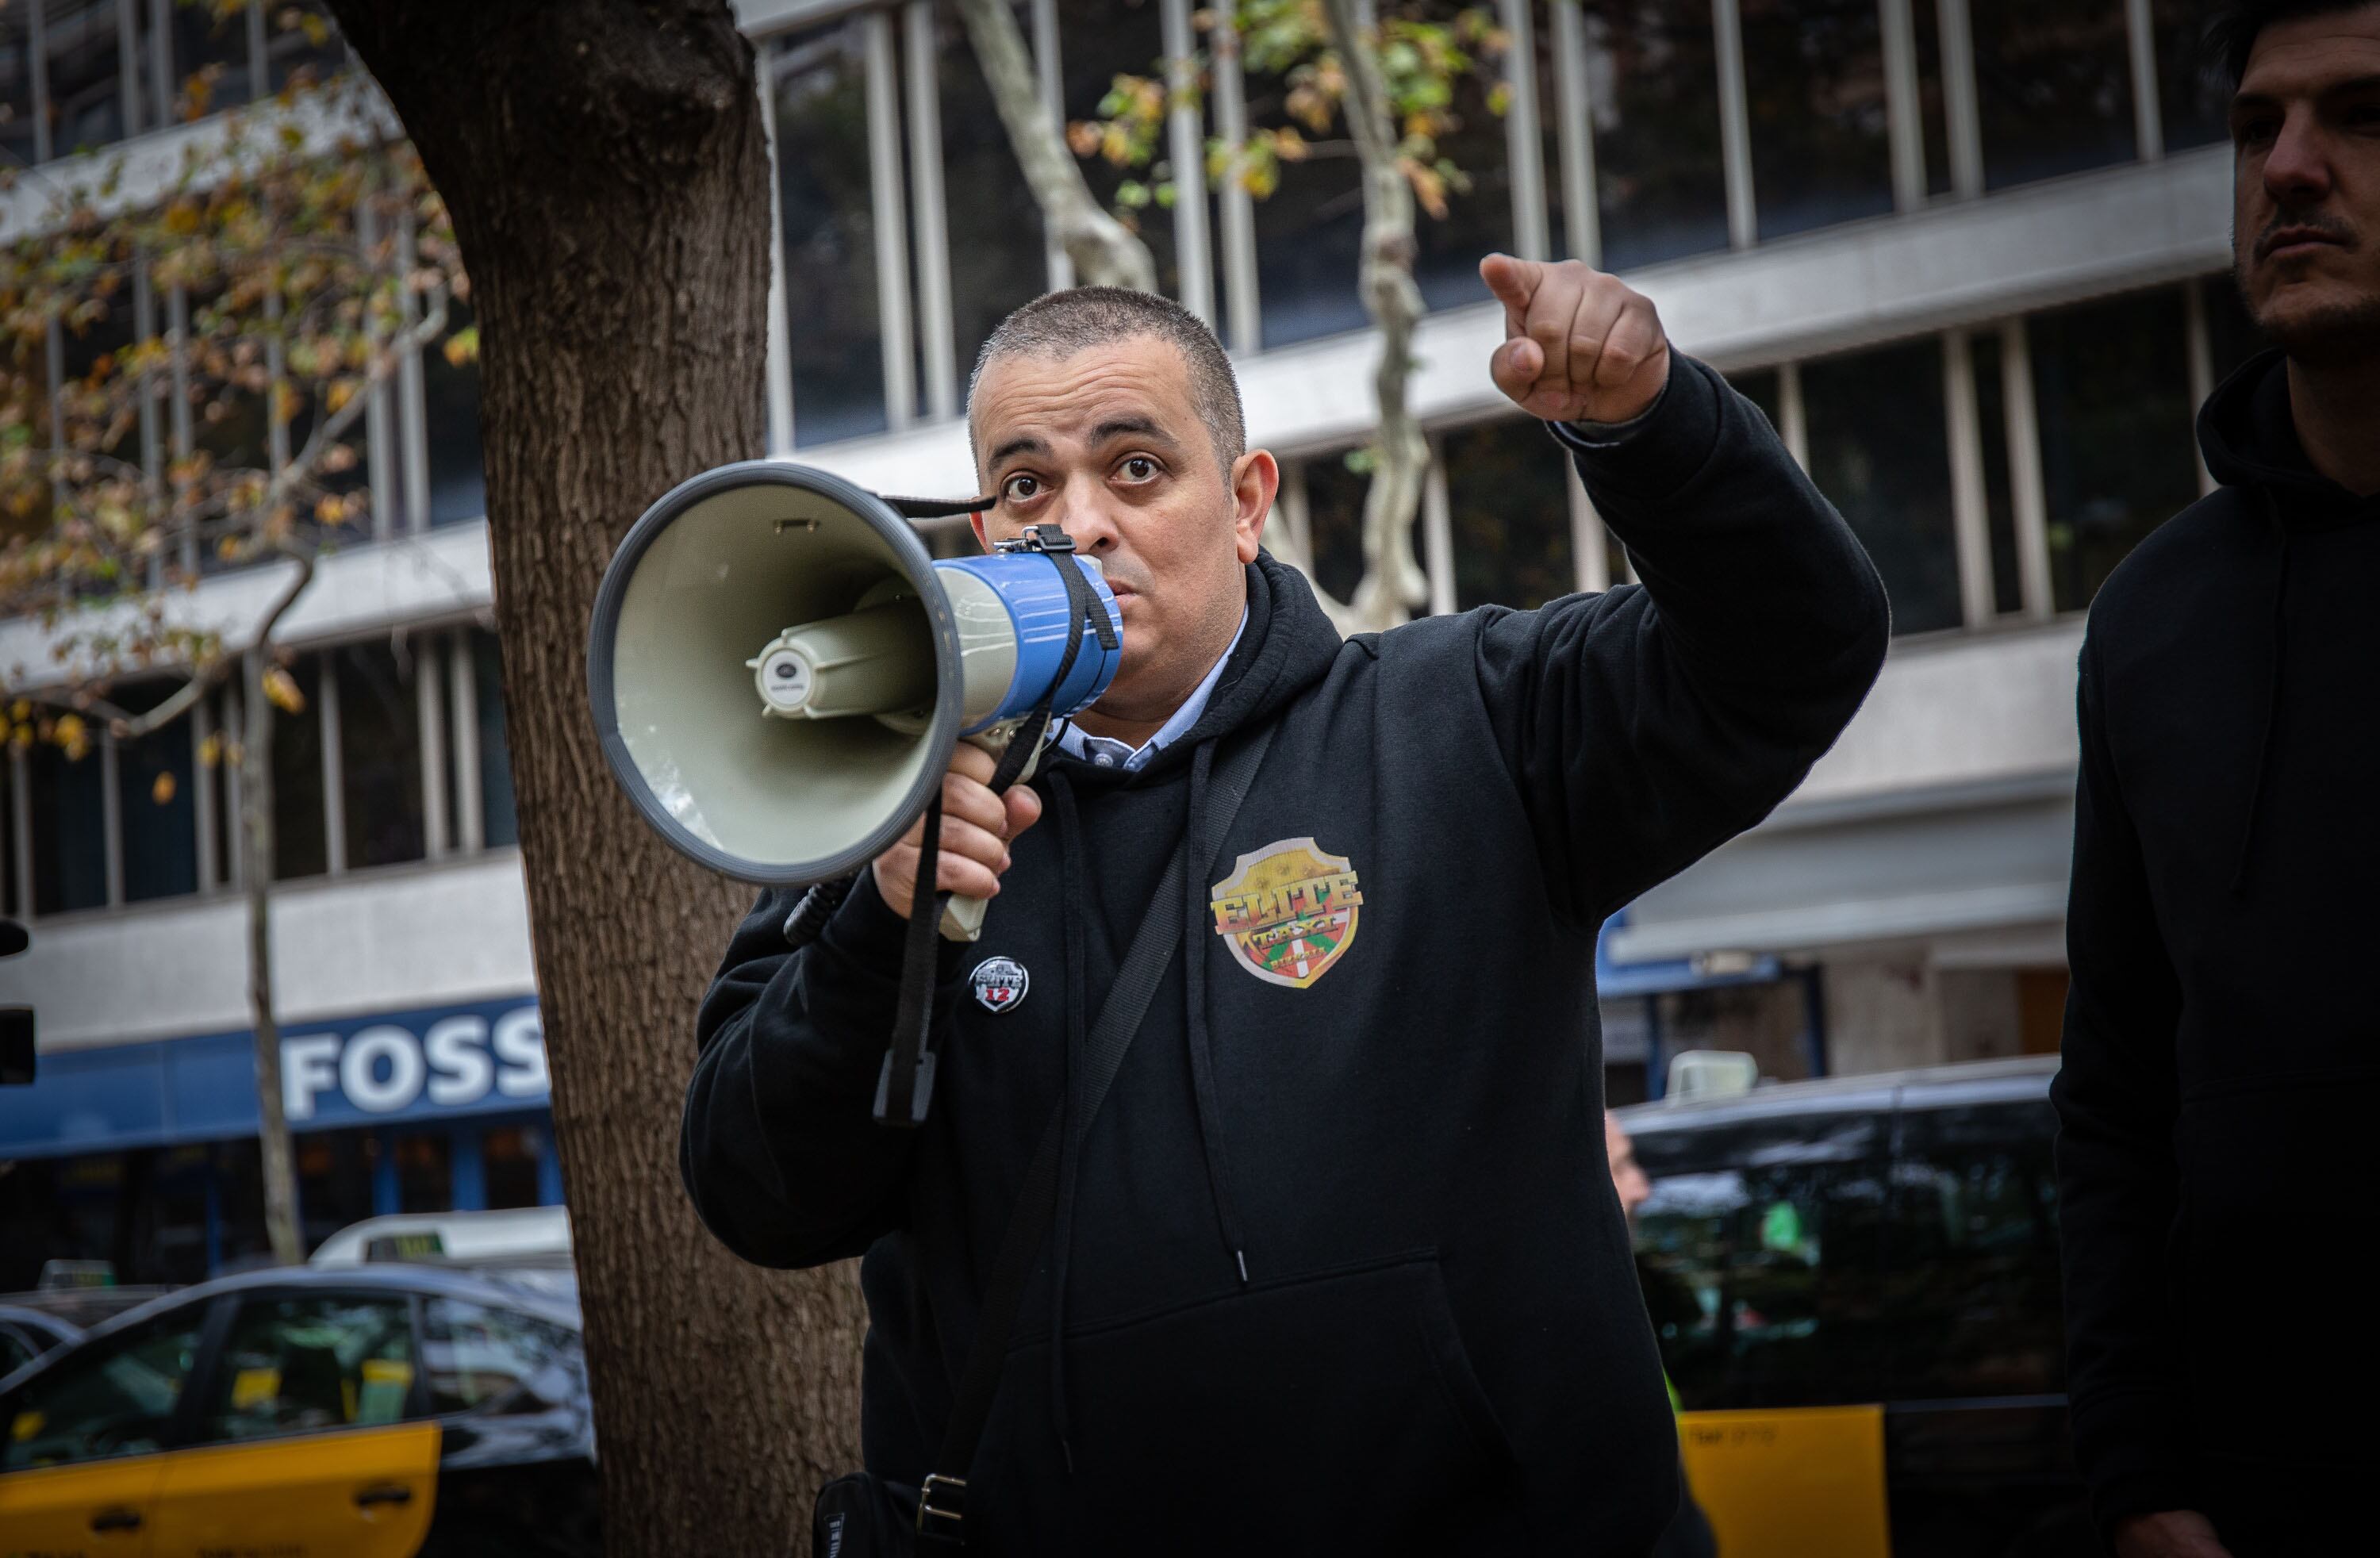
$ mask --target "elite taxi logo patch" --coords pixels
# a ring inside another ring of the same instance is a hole
[[[1323,852],[1311,836],[1278,841],[1239,857],[1232,875],[1213,888],[1209,898],[1217,931],[1244,968],[1267,982],[1296,989],[1309,988],[1344,955],[1354,938],[1363,897],[1350,860]]]
[[[1029,987],[1029,976],[1023,965],[1009,957],[994,956],[978,965],[971,977],[971,985],[975,997],[981,1005],[996,1014],[1012,1010],[1022,1002]]]

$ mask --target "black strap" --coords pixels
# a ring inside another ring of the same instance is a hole
[[[1068,1113],[1062,1100],[1049,1122],[1029,1167],[987,1284],[968,1360],[955,1393],[937,1467],[922,1488],[917,1525],[921,1535],[962,1541],[965,1482],[984,1431],[1022,1303],[1026,1283],[1055,1213],[1060,1160]],[[1198,818],[1188,818],[1182,845],[1172,856],[1087,1040],[1077,1139],[1088,1130],[1140,1026],[1166,968],[1181,945],[1186,909],[1185,882],[1194,829],[1202,834],[1197,855],[1220,843],[1245,799],[1273,734],[1268,725],[1216,771],[1207,809],[1213,824],[1201,829]]]
[[[936,1062],[929,1034],[937,961],[934,935],[952,895],[933,892],[939,852],[941,794],[938,786],[926,812],[917,873],[905,947],[894,1030],[880,1076],[873,1110],[878,1124],[910,1129],[922,1125],[929,1112]],[[1087,617],[1102,649],[1114,653],[1121,642],[1114,624],[1100,604],[1070,550],[1044,552],[1059,571],[1069,602],[1070,636],[1044,695],[1013,734],[988,785],[996,796],[1015,785],[1043,740],[1059,692],[1079,657]]]

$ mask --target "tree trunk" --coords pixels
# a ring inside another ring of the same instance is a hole
[[[613,1553],[768,1552],[807,1549],[808,1502],[820,1481],[858,1464],[856,1394],[864,1311],[850,1266],[787,1276],[743,1266],[701,1229],[677,1178],[676,1141],[697,1004],[747,895],[674,855],[639,821],[605,770],[589,721],[584,660],[591,601],[613,548],[645,506],[685,477],[762,451],[770,174],[752,53],[724,0],[484,0],[472,6],[332,0],[341,29],[385,89],[453,216],[480,320],[491,543],[517,805],[552,1077],[555,1134],[568,1186],[602,1468],[607,1545]]]
[[[1098,204],[1040,95],[1032,63],[1008,0],[957,0],[957,6],[1013,151],[1042,216],[1073,262],[1079,284],[1118,286],[1150,292],[1158,290],[1154,262],[1146,244]],[[1203,169],[1195,168],[1183,175],[1191,189],[1203,189]]]
[[[1428,462],[1427,444],[1408,403],[1414,330],[1425,309],[1411,271],[1416,245],[1414,194],[1397,158],[1398,139],[1379,64],[1356,0],[1325,0],[1332,47],[1343,62],[1347,83],[1342,111],[1358,151],[1366,216],[1359,272],[1359,291],[1382,339],[1374,384],[1379,417],[1364,518],[1365,575],[1348,612],[1358,630],[1385,629],[1402,622],[1427,600],[1427,581],[1413,553],[1411,536]]]
[[[270,935],[270,894],[274,870],[273,771],[270,760],[273,710],[262,680],[270,651],[262,643],[246,657],[242,733],[239,745],[240,804],[238,844],[247,915],[250,1001],[259,1111],[259,1138],[267,1236],[276,1263],[287,1266],[300,1265],[306,1256],[299,1232],[292,1146],[285,1112]]]

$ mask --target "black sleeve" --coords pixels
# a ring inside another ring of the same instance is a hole
[[[1707,367],[1679,354],[1663,396],[1645,417],[1597,443],[1557,426],[1602,517],[1625,544],[1643,584],[1556,602],[1536,612],[1489,614],[1480,637],[1478,674],[1492,725],[1538,836],[1558,909],[1592,924],[1762,819],[1795,786],[1854,714],[1880,669],[1890,630],[1885,593],[1874,567],[1842,519],[1806,478],[1758,411]]]
[[[2067,1326],[2070,1409],[2078,1466],[2092,1492],[2093,1514],[2104,1529],[2128,1515],[2190,1508],[2188,1415],[2175,1389],[2179,1374],[2168,1301],[2167,1248],[2179,1206],[2172,1138],[2178,1114],[2176,1034],[2181,1006],[2178,979],[2163,946],[2142,854],[2108,746],[2094,649],[2085,639],[2078,706],[2082,750],[2067,936],[2070,973],[2061,1067],[2050,1092],[2060,1121],[2056,1153]]]
[[[871,1112],[878,1077],[891,1038],[898,995],[905,922],[888,910],[865,870],[818,939],[800,952],[787,948],[782,929],[797,894],[768,890],[739,926],[697,1016],[698,1056],[681,1122],[681,1175],[698,1213],[719,1240],[747,1260],[767,1266],[802,1267],[855,1256],[900,1223],[914,1132],[876,1125]],[[941,962],[934,1023],[946,1029],[955,984],[956,949],[938,939]]]

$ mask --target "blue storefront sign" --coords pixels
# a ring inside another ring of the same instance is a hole
[[[280,1042],[283,1104],[292,1131],[468,1117],[543,1108],[549,1102],[549,1081],[539,1007],[533,995],[477,1004],[286,1025]],[[252,1136],[259,1126],[252,1031],[244,1030],[42,1054],[34,1086],[0,1089],[0,1160],[98,1152]]]

